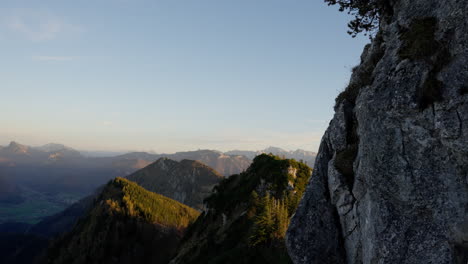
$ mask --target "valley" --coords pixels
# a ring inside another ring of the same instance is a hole
[[[45,217],[60,212],[70,205],[90,194],[99,186],[116,177],[125,177],[163,157],[177,161],[181,161],[185,159],[196,160],[213,168],[222,176],[227,176],[244,171],[252,162],[251,155],[246,156],[233,154],[225,154],[219,151],[207,150],[190,151],[171,154],[153,154],[142,152],[133,152],[111,157],[92,157],[86,156],[71,148],[60,144],[48,144],[38,147],[32,147],[15,142],[11,142],[8,146],[0,147],[0,223],[11,222],[20,222],[33,224],[37,223]],[[283,154],[287,152],[278,148],[271,149],[272,150]],[[315,158],[315,153],[310,152],[309,159]],[[262,153],[265,151],[259,151],[251,153]],[[201,208],[201,200],[197,208]]]
[[[63,201],[73,202],[74,196],[47,197],[27,190],[22,194],[30,196],[11,213],[28,220],[27,225],[11,222],[0,224],[0,244],[12,239],[16,240],[12,251],[4,253],[2,261],[23,260],[13,263],[107,263],[111,259],[120,263],[132,263],[136,260],[157,263],[185,263],[189,259],[194,263],[214,257],[208,252],[235,247],[223,256],[219,256],[220,261],[243,254],[262,263],[268,263],[278,256],[274,263],[290,263],[284,245],[284,237],[290,216],[297,206],[312,171],[303,163],[269,154],[260,154],[245,171],[226,178],[201,162],[190,160],[175,161],[167,158],[161,158],[124,178],[116,177],[100,187],[91,195],[70,205],[64,204]],[[37,222],[44,211],[37,210],[43,206],[51,207],[49,213],[57,212]],[[60,202],[67,210],[61,211],[53,205]],[[263,227],[271,230],[273,236],[262,234]],[[265,226],[262,222],[263,216],[273,219]],[[263,252],[258,258],[251,254],[258,251]],[[40,204],[45,200],[51,204]],[[211,236],[215,233],[217,238]]]

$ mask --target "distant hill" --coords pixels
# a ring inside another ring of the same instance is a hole
[[[75,156],[79,156],[82,154],[78,151],[73,149],[62,144],[53,143],[49,143],[42,146],[36,147],[31,147],[34,149],[45,152],[62,152],[75,155]]]
[[[1,163],[10,163],[10,166],[27,165],[44,165],[52,163],[59,161],[66,161],[77,158],[82,158],[82,155],[77,151],[73,149],[60,144],[56,144],[52,143],[42,146],[38,147],[32,147],[25,145],[12,141],[8,146],[0,148],[0,157]]]
[[[167,263],[175,251],[186,228],[195,221],[199,214],[196,210],[166,197],[146,190],[137,184],[122,178],[117,178],[107,184],[93,204],[92,208],[84,219],[79,222],[71,232],[55,241],[49,249],[44,263],[162,263]]]
[[[250,167],[243,173],[226,178],[214,188],[213,194],[206,199],[207,209],[188,230],[183,242],[171,264],[188,263],[221,263],[225,264],[250,263],[291,263],[284,244],[286,230],[289,223],[289,219],[296,209],[312,171],[306,164],[289,159],[285,159],[272,155],[263,154],[256,157]]]
[[[210,195],[213,187],[223,179],[223,176],[211,168],[201,162],[190,160],[183,160],[179,162],[165,158],[161,158],[148,166],[126,177],[128,179],[137,183],[146,189],[163,195],[169,197],[199,210],[203,210],[203,199]]]

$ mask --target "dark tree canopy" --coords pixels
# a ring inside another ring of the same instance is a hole
[[[362,32],[366,35],[373,32],[378,29],[382,17],[389,9],[389,0],[323,0],[329,5],[339,5],[339,11],[343,12],[345,10],[350,14],[354,16],[354,19],[348,23],[349,30],[348,33],[354,37],[358,34]]]

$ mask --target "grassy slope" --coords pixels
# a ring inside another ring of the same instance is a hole
[[[199,212],[183,204],[159,194],[148,191],[135,183],[123,178],[117,178],[108,185],[110,186],[109,193],[104,193],[103,198],[106,199],[106,203],[110,204],[112,210],[115,210],[133,217],[139,217],[150,223],[156,223],[166,227],[185,228],[197,218],[199,214]],[[122,195],[121,202],[115,199],[117,195]]]

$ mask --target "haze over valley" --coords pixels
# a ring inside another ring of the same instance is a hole
[[[228,176],[242,172],[250,165],[254,157],[262,153],[270,153],[288,158],[302,160],[308,164],[313,164],[316,153],[302,150],[290,151],[272,147],[258,151],[229,151],[224,153],[214,150],[203,150],[180,152],[169,154],[158,154],[142,152],[132,152],[110,157],[94,157],[86,156],[81,152],[60,144],[51,143],[37,147],[28,146],[12,141],[8,146],[0,146],[0,207],[2,211],[0,218],[0,223],[11,222],[17,222],[36,223],[45,217],[59,212],[80,199],[90,194],[99,186],[116,177],[123,177],[143,168],[161,158],[167,158],[175,161],[190,160],[196,160],[216,170],[220,175]]]

